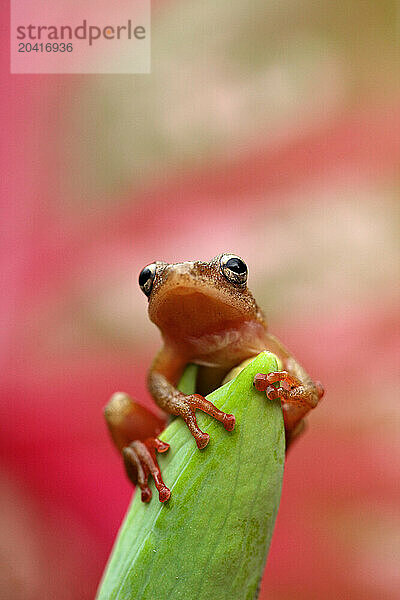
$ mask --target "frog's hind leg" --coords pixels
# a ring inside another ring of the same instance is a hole
[[[135,402],[126,394],[117,391],[111,398],[104,411],[107,424],[114,443],[122,455],[127,475],[133,484],[140,487],[142,500],[146,502],[150,501],[152,494],[148,484],[149,474],[153,477],[161,502],[168,500],[170,496],[170,491],[164,484],[156,456],[156,452],[166,452],[170,446],[156,437],[165,427],[166,421],[154,415],[149,411]]]
[[[157,438],[149,438],[142,442],[138,440],[132,442],[130,445],[123,448],[122,453],[127,474],[131,481],[139,486],[141,490],[141,500],[148,503],[153,495],[149,487],[148,482],[149,475],[151,474],[154,480],[157,489],[159,493],[159,501],[164,502],[170,498],[171,493],[163,481],[161,473],[156,456],[156,450],[159,452],[164,452],[169,449],[169,444],[163,442]]]

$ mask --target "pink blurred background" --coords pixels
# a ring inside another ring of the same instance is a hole
[[[224,250],[240,254],[249,264],[251,289],[269,317],[270,327],[326,387],[326,397],[310,418],[308,432],[288,456],[280,510],[260,599],[398,599],[400,542],[399,343],[398,328],[400,107],[395,45],[396,1],[296,2],[160,0],[153,4],[151,76],[9,76],[9,54],[2,51],[1,135],[2,139],[0,349],[1,372],[0,597],[15,600],[84,600],[92,598],[132,493],[103,423],[102,409],[111,393],[121,388],[148,405],[144,375],[159,344],[159,334],[147,319],[146,302],[136,283],[139,268],[153,260],[206,259]],[[3,8],[2,48],[8,48],[8,13]]]

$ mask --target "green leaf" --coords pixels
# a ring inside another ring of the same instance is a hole
[[[195,364],[189,364],[186,368],[178,386],[179,390],[185,394],[191,394],[195,393],[196,380],[198,368]]]
[[[223,425],[197,410],[198,425],[211,435],[208,447],[200,451],[182,419],[175,419],[160,437],[172,446],[167,453],[158,456],[164,479],[173,494],[168,502],[162,505],[152,483],[153,498],[149,504],[141,503],[140,494],[135,495],[117,539],[98,594],[98,600],[168,600],[172,599],[199,600],[253,600],[261,577],[270,543],[280,499],[284,465],[285,443],[282,413],[279,401],[269,402],[264,394],[256,391],[252,384],[254,375],[259,372],[266,373],[277,370],[277,359],[272,353],[262,352],[234,378],[207,397],[218,407],[237,416],[234,432],[226,432]],[[194,382],[194,369],[186,375],[187,390]]]

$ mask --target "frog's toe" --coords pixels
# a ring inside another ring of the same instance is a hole
[[[209,440],[209,435],[201,430],[198,426],[195,414],[195,411],[198,409],[211,416],[223,424],[227,431],[233,431],[235,424],[235,418],[233,414],[228,414],[220,410],[208,400],[199,394],[183,395],[179,400],[179,405],[177,413],[184,419],[189,429],[196,441],[198,448],[201,449],[207,445]]]
[[[225,412],[222,422],[224,426],[227,431],[231,431],[234,429],[236,421],[235,416],[232,414],[226,414]]]
[[[152,493],[150,489],[147,484],[147,486],[144,486],[141,490],[141,498],[142,502],[149,503],[152,497]]]
[[[272,386],[272,385],[267,387],[266,391],[266,395],[269,400],[282,399],[287,399],[289,395],[289,391],[281,387],[276,388],[276,387]]]
[[[165,485],[159,489],[159,498],[160,502],[165,502],[169,499],[171,495],[171,491]]]
[[[259,391],[266,391],[269,386],[275,383],[284,382],[287,387],[296,387],[301,385],[301,381],[297,378],[286,371],[278,371],[265,374],[259,373],[255,375],[253,383],[255,387]]]
[[[208,443],[210,438],[209,434],[205,433],[206,432],[202,432],[195,436],[196,442],[196,443],[199,449],[202,449],[206,447]]]
[[[123,448],[122,453],[127,474],[132,483],[141,489],[141,497],[142,501],[147,503],[151,500],[152,494],[151,490],[148,484],[149,475],[152,476],[156,487],[159,493],[159,498],[160,502],[165,502],[170,498],[171,492],[165,484],[163,480],[156,456],[156,450],[159,452],[166,452],[170,445],[156,438],[149,438],[144,441],[136,440],[129,445]]]

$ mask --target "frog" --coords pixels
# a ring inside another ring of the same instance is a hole
[[[208,393],[220,386],[232,369],[247,362],[263,351],[272,352],[278,358],[280,371],[255,374],[253,384],[257,390],[265,393],[266,401],[280,400],[282,408],[287,450],[305,428],[305,418],[318,404],[324,393],[322,383],[314,382],[304,368],[276,336],[270,333],[264,312],[260,309],[248,287],[248,267],[240,256],[226,252],[206,261],[197,260],[173,263],[155,261],[147,265],[140,271],[138,282],[141,290],[147,298],[149,319],[160,329],[163,344],[152,363],[147,378],[148,389],[159,411],[151,411],[123,392],[114,393],[105,409],[105,417],[112,440],[122,456],[126,473],[132,484],[140,488],[142,502],[150,502],[152,495],[148,479],[152,477],[161,503],[169,500],[171,493],[163,479],[157,456],[171,447],[159,437],[170,418],[182,418],[200,450],[205,450],[210,436],[199,428],[195,411],[200,410],[220,422],[228,433],[235,429],[235,416],[224,412],[212,404],[206,397]],[[178,389],[178,384],[185,369],[190,364],[197,365],[196,393],[186,394]]]

